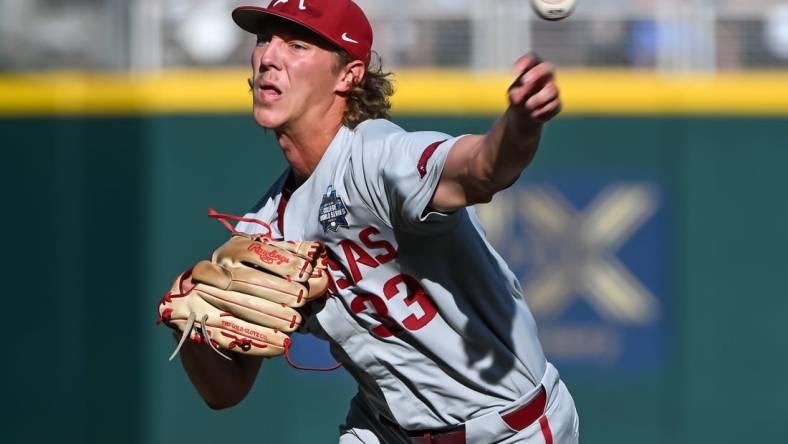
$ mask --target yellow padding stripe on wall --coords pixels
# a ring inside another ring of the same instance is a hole
[[[135,75],[64,72],[0,75],[0,115],[105,115],[176,113],[232,113],[250,111],[251,99],[245,82],[249,72],[244,69],[202,71],[190,70]],[[649,71],[601,70],[564,70],[558,72],[566,114],[673,114],[788,115],[788,71],[673,75],[662,75]],[[399,70],[396,76],[396,93],[393,99],[393,111],[400,114],[437,114],[486,115],[500,113],[506,106],[505,92],[513,77],[507,73],[476,73],[468,71],[422,70]]]

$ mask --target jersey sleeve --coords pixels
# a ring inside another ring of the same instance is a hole
[[[455,221],[457,212],[449,214],[431,210],[429,206],[438,184],[449,152],[459,137],[453,137],[443,133],[430,131],[406,132],[400,129],[399,131],[382,131],[384,137],[379,136],[381,131],[368,131],[373,134],[362,134],[362,140],[357,143],[352,155],[362,157],[362,162],[353,161],[353,178],[354,184],[371,209],[382,219],[395,229],[402,229],[415,234],[424,233],[433,233],[449,226]]]

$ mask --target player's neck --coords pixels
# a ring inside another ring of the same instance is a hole
[[[323,155],[341,127],[343,122],[339,121],[331,125],[299,125],[289,126],[285,129],[276,130],[277,139],[285,157],[293,170],[297,183],[301,183],[309,177],[318,165]]]

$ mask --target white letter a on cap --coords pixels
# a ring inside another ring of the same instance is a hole
[[[284,4],[288,3],[289,0],[275,0],[277,1],[270,6],[273,7],[274,7],[279,4]],[[304,1],[306,0],[299,0],[299,10],[306,10],[306,6],[304,5]]]

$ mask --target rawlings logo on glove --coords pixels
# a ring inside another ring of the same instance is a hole
[[[273,241],[263,236],[234,233],[231,239],[214,252],[210,261],[202,261],[176,278],[171,290],[164,295],[159,304],[159,321],[183,332],[178,345],[170,359],[174,358],[187,338],[208,345],[225,358],[231,359],[217,349],[222,348],[245,354],[269,357],[284,354],[290,342],[289,333],[294,331],[303,323],[302,315],[295,309],[325,294],[329,280],[325,265],[325,252],[321,243],[308,241],[296,242]]]
[[[267,251],[258,245],[254,244],[248,247],[249,251],[255,252],[261,258],[259,259],[268,264],[271,264],[275,262],[279,265],[290,262],[287,257],[280,255],[273,251]]]

